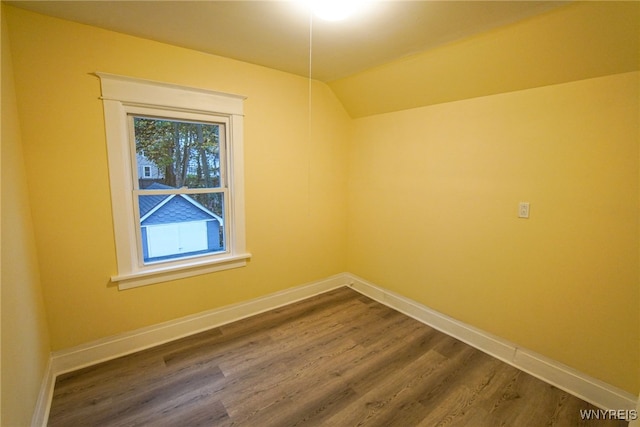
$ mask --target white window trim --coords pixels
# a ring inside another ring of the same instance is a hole
[[[245,236],[243,146],[243,104],[246,97],[242,96],[139,79],[99,72],[95,74],[100,78],[106,130],[113,217],[118,273],[111,277],[111,282],[117,282],[120,290],[245,266],[251,254],[246,251]],[[172,112],[224,116],[229,120],[228,161],[228,190],[231,194],[225,226],[228,231],[228,250],[222,254],[176,260],[156,264],[140,265],[138,253],[138,225],[135,220],[135,203],[133,194],[131,146],[129,139],[127,115],[129,111],[140,107],[164,110],[169,118]]]

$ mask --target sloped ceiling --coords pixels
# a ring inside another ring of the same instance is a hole
[[[353,118],[452,101],[568,82],[607,75],[640,70],[640,2],[580,2],[508,26],[502,27],[376,67],[329,83],[331,87]]]
[[[479,96],[638,69],[640,2],[494,1],[373,1],[357,15],[345,21],[327,22],[311,17],[307,9],[295,1],[51,1],[8,1],[11,5],[60,18],[240,60],[320,80],[329,84],[352,117],[356,117]]]

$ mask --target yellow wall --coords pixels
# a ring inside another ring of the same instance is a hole
[[[346,265],[346,211],[335,208],[346,204],[346,161],[348,117],[326,85],[313,84],[312,100],[314,137],[310,138],[308,114],[309,85],[306,79],[270,69],[51,18],[10,7],[6,8],[11,35],[19,112],[23,123],[23,137],[41,277],[53,350],[58,350],[114,334],[253,298],[342,272]],[[97,71],[113,73],[245,95],[245,171],[247,248],[253,255],[248,267],[119,292],[108,280],[116,271],[104,123],[98,78],[90,74]]]
[[[26,179],[19,120],[16,107],[16,101],[11,63],[9,38],[6,29],[4,13],[2,16],[2,82],[1,181],[2,208],[1,213],[2,240],[1,273],[1,319],[2,397],[0,409],[0,426],[29,426],[50,352],[49,340],[41,291],[39,273]]]
[[[356,119],[350,153],[348,270],[453,317],[510,340],[636,394],[639,388],[638,317],[639,288],[638,249],[639,99],[639,72],[634,72]],[[530,219],[517,219],[519,201],[531,202]]]

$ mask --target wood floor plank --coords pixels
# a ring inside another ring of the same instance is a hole
[[[221,367],[228,376],[237,371],[248,370],[255,366],[269,363],[269,359],[278,359],[288,364],[303,359],[305,355],[317,352],[319,348],[332,348],[331,346],[340,345],[339,341],[352,332],[353,326],[342,324],[335,321],[335,313],[325,313],[320,317],[315,317],[315,324],[304,325],[300,324],[297,329],[286,333],[279,330],[270,335],[271,339],[271,345],[261,346],[253,348],[251,352],[247,352],[237,357],[226,357]],[[360,307],[350,307],[354,320],[361,314]]]
[[[382,423],[381,419],[392,407],[396,408],[406,403],[417,402],[411,390],[441,364],[446,361],[441,355],[433,351],[429,351],[399,370],[392,372],[377,380],[377,386],[368,388],[367,392],[361,394],[357,401],[329,419],[329,425],[369,425]],[[415,425],[410,423],[404,425]]]
[[[240,420],[249,419],[248,408],[260,407],[261,402],[268,402],[270,407],[269,411],[282,411],[278,402],[298,401],[300,397],[310,395],[309,390],[313,390],[321,393],[321,390],[334,382],[343,382],[339,376],[330,374],[331,364],[347,363],[355,357],[356,347],[353,343],[340,343],[325,348],[322,352],[315,352],[315,356],[307,355],[296,362],[291,361],[284,365],[283,374],[277,377],[277,383],[270,378],[265,378],[261,383],[272,386],[268,388],[263,388],[259,394],[257,392],[248,397],[241,386],[247,383],[243,380],[237,383],[240,387],[235,390],[238,398],[225,400],[231,416],[235,415]],[[268,377],[272,377],[272,369],[259,367],[260,371],[265,373]],[[233,404],[240,401],[240,406]],[[263,410],[262,416],[268,412]]]
[[[49,419],[49,426],[339,426],[426,426],[491,426],[625,426],[626,422],[614,420],[580,420],[580,410],[597,408],[348,288],[341,288],[170,343],[60,376],[56,381]]]
[[[156,381],[154,385],[143,387],[136,387],[122,400],[117,409],[111,409],[100,414],[93,414],[98,425],[103,425],[107,423],[114,423],[120,425],[152,425],[162,419],[161,415],[171,412],[167,408],[180,412],[194,401],[208,395],[207,390],[211,389],[217,382],[225,380],[218,367],[204,364],[175,372],[168,376],[163,377],[163,381]]]

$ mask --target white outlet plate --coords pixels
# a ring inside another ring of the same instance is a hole
[[[521,202],[519,203],[518,212],[518,217],[521,218],[529,218],[529,213],[530,207],[529,202]]]

